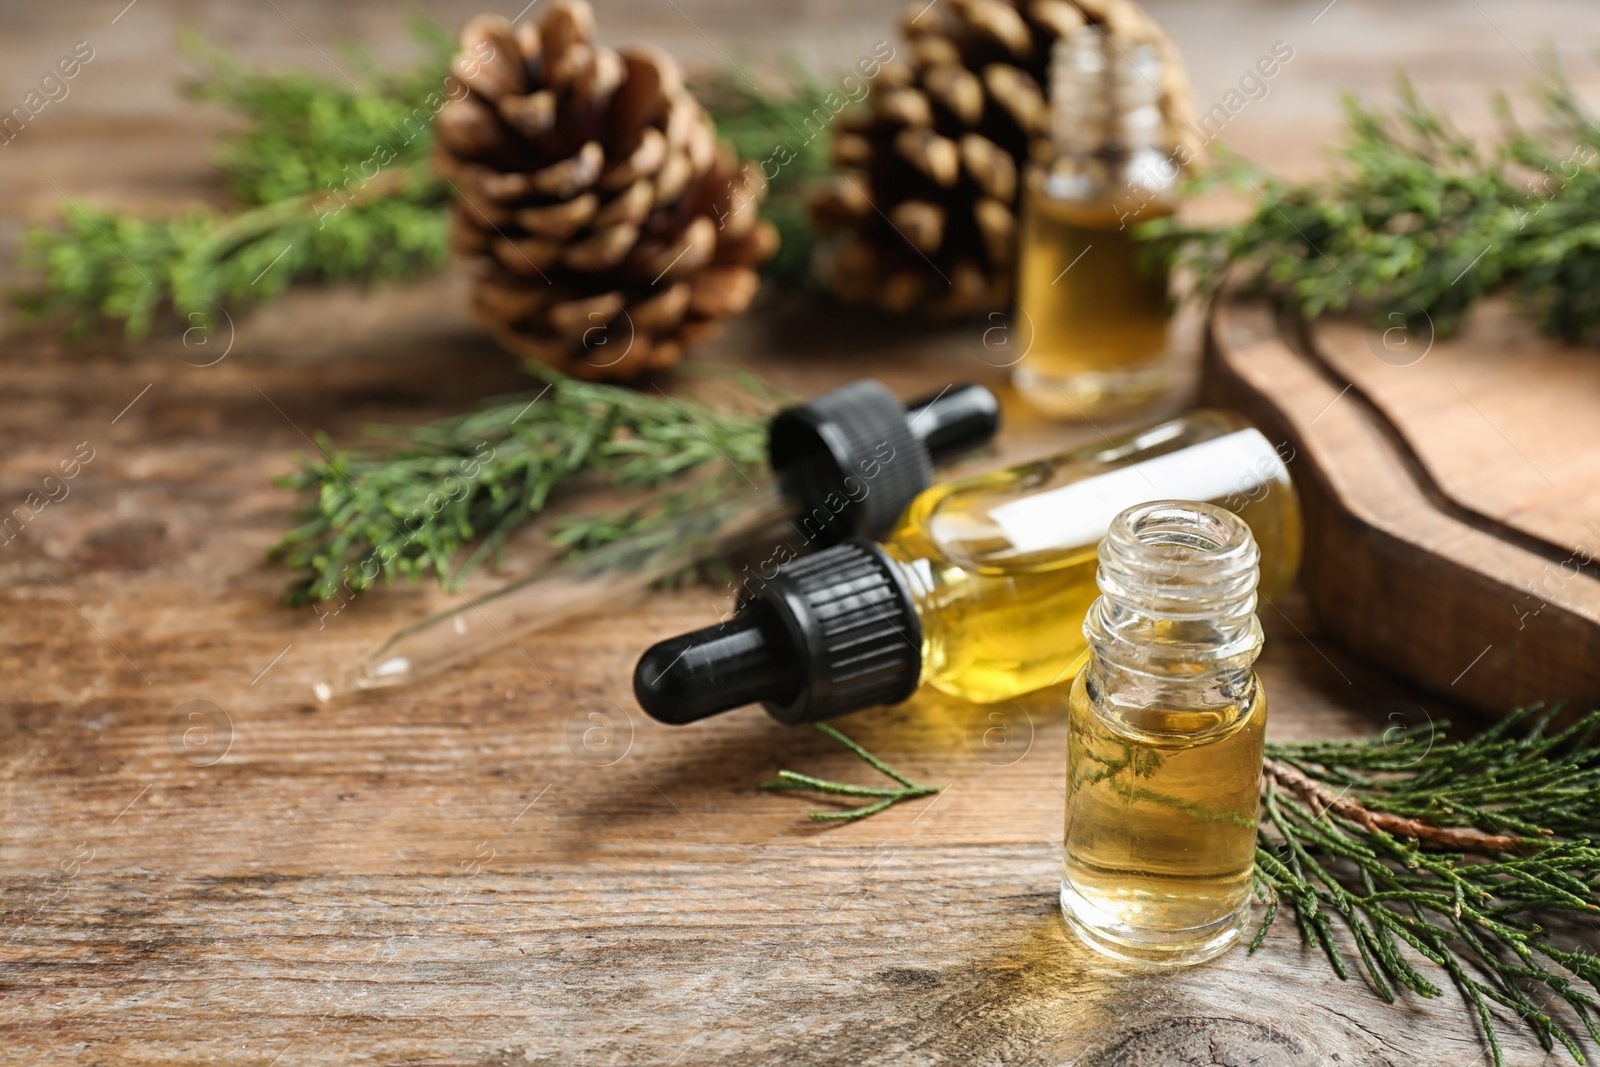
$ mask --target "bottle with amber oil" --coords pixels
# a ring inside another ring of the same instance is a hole
[[[1090,419],[1127,413],[1161,396],[1173,381],[1168,345],[1168,275],[1165,265],[1132,235],[1136,224],[1173,213],[1177,172],[1160,108],[1161,60],[1151,45],[1107,37],[1097,26],[1086,26],[1058,40],[1051,57],[1051,134],[1039,144],[1024,176],[1018,283],[1018,330],[1031,330],[1032,344],[1014,372],[1014,384],[1032,405],[1062,418]]]
[[[1069,924],[1088,945],[1109,956],[1160,966],[1196,963],[1221,954],[1238,939],[1247,921],[1256,839],[1267,700],[1253,668],[1263,642],[1255,611],[1259,551],[1249,528],[1236,514],[1205,503],[1161,501],[1132,507],[1115,518],[1100,547],[1098,581],[1101,592],[1083,623],[1090,657],[1070,689],[1062,908]]]
[[[816,721],[908,698],[921,683],[978,704],[999,701],[1071,680],[1086,656],[1082,622],[1096,595],[1097,546],[1118,514],[1142,501],[1179,497],[1203,500],[1237,511],[1255,532],[1263,557],[1264,582],[1275,591],[1289,584],[1299,560],[1300,510],[1283,458],[1256,428],[1230,412],[1199,411],[1125,437],[1000,471],[935,486],[916,496],[882,546],[857,539],[746,580],[737,613],[719,624],[660,642],[643,654],[633,682],[641,706],[657,720],[683,724],[756,701],[785,724]]]

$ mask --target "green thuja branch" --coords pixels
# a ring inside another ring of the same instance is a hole
[[[1563,920],[1588,928],[1599,913],[1600,850],[1590,842],[1600,834],[1600,711],[1555,731],[1553,710],[1525,709],[1471,739],[1446,743],[1430,730],[1393,732],[1380,741],[1269,745],[1256,876],[1269,908],[1251,949],[1259,946],[1283,902],[1291,906],[1305,941],[1320,946],[1341,979],[1352,969],[1333,933],[1336,924],[1344,926],[1354,945],[1359,968],[1380,997],[1393,1002],[1401,989],[1426,997],[1439,996],[1445,983],[1454,985],[1484,1032],[1497,1066],[1503,1057],[1492,1008],[1506,1009],[1524,1022],[1547,1051],[1559,1045],[1582,1064],[1581,1034],[1600,1044],[1600,958],[1560,931]]]
[[[1498,143],[1481,148],[1426,105],[1404,80],[1393,110],[1370,109],[1347,97],[1347,138],[1337,150],[1338,169],[1333,180],[1296,184],[1233,160],[1201,182],[1229,181],[1259,206],[1245,222],[1218,230],[1165,222],[1152,223],[1142,234],[1170,242],[1208,290],[1230,277],[1286,300],[1308,317],[1348,311],[1371,315],[1382,329],[1409,325],[1448,333],[1485,295],[1509,289],[1548,331],[1573,340],[1600,334],[1600,129],[1558,72],[1543,98],[1543,121],[1535,128],[1521,126],[1501,99],[1505,131]]]
[[[843,822],[869,817],[901,801],[939,793],[942,787],[918,783],[887,765],[836,729],[824,723],[816,723],[816,729],[843,745],[874,769],[900,784],[898,788],[862,786],[817,778],[780,769],[777,779],[761,783],[761,789],[803,791],[850,797],[876,798],[870,803],[843,811],[811,812],[808,818],[818,821]]]
[[[224,141],[216,160],[239,202],[235,210],[192,209],[175,217],[149,218],[69,202],[58,225],[33,227],[26,237],[25,260],[39,277],[34,289],[17,294],[20,306],[35,317],[65,317],[79,334],[103,319],[120,321],[130,336],[144,335],[165,308],[194,326],[208,326],[219,308],[272,298],[297,280],[394,279],[439,267],[447,258],[447,184],[432,175],[427,164],[434,115],[442,104],[450,41],[424,26],[417,31],[428,57],[399,75],[351,65],[363,75],[364,89],[302,73],[264,75],[246,72],[230,59],[187,41],[186,47],[206,71],[190,90],[199,99],[221,105],[244,119],[244,129]]]
[[[370,589],[380,578],[416,580],[431,571],[450,586],[503,545],[508,536],[542,512],[556,491],[583,477],[635,489],[666,488],[665,495],[625,512],[596,519],[574,519],[555,533],[558,547],[584,551],[625,538],[682,534],[673,520],[697,509],[706,509],[760,477],[765,465],[766,419],[760,415],[721,411],[690,401],[571,379],[547,370],[533,370],[548,383],[538,392],[493,400],[475,412],[412,429],[381,431],[389,440],[385,447],[343,452],[320,440],[321,456],[301,460],[300,469],[278,483],[306,495],[300,523],[272,549],[273,557],[302,572],[287,596],[291,605],[343,597]],[[747,387],[759,402],[771,399],[756,384]],[[678,485],[679,479],[703,471],[710,475]]]

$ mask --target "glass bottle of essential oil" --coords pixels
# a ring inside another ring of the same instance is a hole
[[[988,704],[1066,681],[1081,667],[1086,648],[1080,624],[1096,594],[1097,546],[1115,517],[1128,506],[1163,497],[1197,498],[1238,512],[1257,534],[1269,588],[1283,589],[1298,567],[1301,533],[1298,503],[1283,459],[1257,429],[1235,414],[1203,410],[1124,438],[974,478],[937,485],[916,497],[883,545],[857,540],[787,564],[772,573],[746,575],[737,614],[721,624],[658,643],[641,657],[633,680],[641,707],[658,720],[684,724],[755,701],[785,724],[815,721],[907,698],[922,682],[969,701]]]
[[[1062,909],[1070,925],[1087,944],[1106,955],[1160,966],[1196,963],[1220,954],[1238,939],[1249,916],[1267,700],[1253,669],[1263,638],[1255,612],[1259,552],[1249,526],[1235,514],[1210,504],[1164,500],[1136,506],[1116,517],[1100,547],[1098,581],[1101,592],[1083,623],[1090,657],[1070,690]]]
[[[1168,271],[1158,257],[1133,238],[1135,224],[1173,213],[1177,172],[1160,108],[1161,60],[1151,45],[1109,38],[1096,26],[1086,26],[1056,41],[1051,62],[1051,130],[1024,174],[1017,305],[1019,329],[1032,331],[1031,347],[1014,372],[1014,384],[1030,403],[1050,414],[1077,420],[1125,414],[1161,396],[1174,381],[1168,343]]]

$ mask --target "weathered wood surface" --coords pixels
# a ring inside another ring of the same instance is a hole
[[[1570,701],[1577,709],[1600,706],[1600,429],[1600,364],[1594,353],[1537,336],[1534,326],[1497,300],[1478,311],[1456,337],[1435,339],[1424,326],[1409,340],[1349,322],[1303,323],[1275,316],[1262,304],[1228,301],[1214,313],[1208,336],[1203,393],[1209,400],[1246,412],[1287,448],[1307,517],[1307,541],[1302,583],[1323,629],[1423,687],[1493,714],[1535,702]]]
[[[261,562],[292,504],[268,483],[319,428],[346,442],[367,422],[423,421],[522,385],[514,369],[469,325],[456,278],[381,294],[303,293],[243,319],[233,349],[213,367],[174,331],[138,345],[7,334],[0,363],[0,502],[13,508],[84,441],[95,456],[0,557],[0,1063],[483,1064],[553,1063],[1468,1064],[1487,1062],[1455,1000],[1384,1007],[1358,980],[1340,984],[1284,924],[1262,950],[1169,978],[1121,972],[1095,959],[1066,936],[1055,907],[1064,733],[1056,693],[1006,706],[1008,746],[984,748],[990,714],[931,696],[848,720],[851,734],[920,779],[950,784],[943,795],[857,825],[822,830],[802,819],[806,800],[760,795],[754,786],[782,765],[830,776],[861,776],[857,763],[813,733],[786,732],[751,710],[679,731],[653,725],[631,706],[627,679],[639,649],[718,613],[714,589],[661,596],[636,617],[539,637],[436,684],[327,709],[313,704],[308,682],[443,600],[429,589],[383,591],[326,622],[276,605],[286,576]],[[260,60],[314,64],[341,39],[365,37],[380,56],[400,55],[400,17],[377,3],[191,6],[142,0],[134,6],[10,5],[0,13],[0,101],[14,101],[72,41],[91,37],[100,53],[68,96],[0,156],[0,222],[10,250],[23,217],[56,209],[60,194],[151,205],[222,195],[204,163],[217,122],[173,97],[173,27],[185,23]],[[1269,161],[1304,170],[1334,123],[1332,88],[1381,77],[1403,57],[1444,100],[1483,115],[1485,81],[1519,85],[1531,75],[1485,17],[1526,51],[1587,13],[1579,3],[1430,5],[1396,27],[1392,6],[1283,6],[1156,5],[1188,54],[1200,100],[1217,99],[1276,37],[1293,39],[1299,58],[1226,135]],[[869,368],[906,393],[963,378],[1003,382],[1005,358],[978,328],[926,336],[781,300],[736,325],[704,358],[754,368],[794,392],[818,391]],[[1265,613],[1275,737],[1346,736],[1462,712],[1408,690],[1327,639],[1294,596]],[[743,6],[602,2],[602,25],[703,58],[789,41],[838,68],[888,33],[899,3]],[[1095,436],[1031,418],[1011,403],[1000,462]],[[200,699],[225,711],[232,737],[192,735],[184,704]],[[1510,1063],[1544,1062],[1531,1040],[1509,1034]],[[584,738],[591,710],[611,715],[614,731]],[[429,8],[458,22],[470,4]]]

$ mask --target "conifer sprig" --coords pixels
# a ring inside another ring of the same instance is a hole
[[[777,779],[761,783],[760,789],[777,791],[802,791],[842,797],[870,798],[869,802],[857,807],[831,811],[813,811],[808,816],[811,820],[836,823],[853,821],[869,817],[902,801],[939,793],[943,787],[919,783],[892,768],[835,728],[825,723],[816,723],[814,728],[844,746],[865,763],[897,783],[899,787],[871,787],[822,779],[786,770],[779,770]]]
[[[763,416],[716,409],[688,400],[567,378],[550,371],[535,371],[548,380],[544,389],[522,396],[497,398],[477,411],[416,428],[373,431],[388,439],[383,447],[352,451],[338,450],[324,438],[318,442],[323,455],[302,459],[300,469],[278,483],[306,495],[302,521],[272,549],[273,557],[302,572],[287,595],[291,605],[347,597],[397,577],[414,581],[431,571],[449,586],[499,550],[509,535],[541,513],[557,491],[583,478],[622,487],[665,490],[664,495],[618,515],[576,520],[556,533],[557,545],[581,551],[656,529],[671,530],[671,520],[696,507],[705,507],[763,476],[767,433]]]
[[[1600,712],[1592,712],[1562,729],[1553,729],[1556,711],[1529,707],[1464,741],[1446,741],[1432,728],[1391,732],[1372,742],[1325,742],[1268,746],[1257,878],[1269,906],[1251,949],[1259,946],[1283,901],[1290,905],[1305,941],[1321,946],[1341,979],[1351,971],[1333,928],[1343,924],[1353,941],[1360,969],[1377,995],[1392,1003],[1403,989],[1425,997],[1440,996],[1445,980],[1454,985],[1480,1024],[1496,1065],[1504,1059],[1492,1007],[1504,1008],[1523,1020],[1546,1051],[1558,1044],[1583,1064],[1582,1035],[1600,1045],[1600,958],[1551,926],[1574,920],[1587,931],[1600,913],[1600,850],[1591,843],[1600,833]]]
[[[450,42],[424,26],[417,27],[427,58],[398,75],[364,69],[365,89],[299,72],[264,74],[246,72],[228,57],[187,41],[186,48],[205,71],[189,88],[196,97],[231,109],[246,121],[242,131],[224,141],[215,159],[240,203],[232,212],[196,207],[174,217],[149,217],[110,211],[75,202],[65,205],[59,225],[33,227],[27,235],[24,258],[39,275],[36,288],[18,294],[18,305],[35,317],[66,316],[74,333],[83,333],[102,320],[120,321],[130,336],[144,336],[161,314],[169,311],[190,326],[210,326],[219,308],[269,300],[297,281],[390,280],[437,268],[447,260],[447,203],[452,190],[427,167],[433,115],[442,104]]]
[[[1497,103],[1505,130],[1498,143],[1483,148],[1455,129],[1445,115],[1428,107],[1404,79],[1393,110],[1370,109],[1346,97],[1347,139],[1336,151],[1337,172],[1330,181],[1289,182],[1234,159],[1201,181],[1201,186],[1227,180],[1258,203],[1253,215],[1237,225],[1209,230],[1165,221],[1149,224],[1143,235],[1171,242],[1207,289],[1229,278],[1283,298],[1308,317],[1349,311],[1372,316],[1380,328],[1412,327],[1448,333],[1485,295],[1507,290],[1552,333],[1574,341],[1600,335],[1600,128],[1557,70],[1542,95],[1542,122],[1534,127],[1520,125],[1503,97]]]

